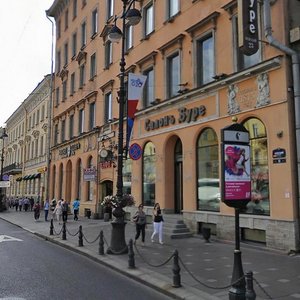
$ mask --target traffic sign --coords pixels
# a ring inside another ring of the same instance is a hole
[[[143,153],[141,146],[136,143],[135,143],[131,145],[129,149],[129,155],[131,159],[136,160],[140,159],[141,155],[142,157],[142,151]]]

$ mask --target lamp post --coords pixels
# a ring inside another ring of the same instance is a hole
[[[1,159],[1,168],[0,181],[3,181],[3,172],[4,154],[4,139],[9,136],[6,133],[6,132],[5,128],[2,128],[2,130],[0,138],[2,141]],[[1,187],[0,202],[0,211],[3,211],[4,209],[3,203],[4,193],[3,194],[4,187]]]
[[[132,7],[136,0],[121,0],[123,4],[122,14],[120,18],[122,19],[122,31],[117,27],[116,22],[118,18],[116,16],[114,25],[109,32],[108,37],[111,42],[117,42],[121,41],[120,79],[119,102],[119,116],[118,125],[119,129],[118,134],[118,145],[117,168],[117,172],[116,197],[118,202],[121,203],[123,196],[123,170],[124,148],[123,144],[124,136],[124,107],[126,102],[125,87],[125,64],[126,66],[125,57],[125,42],[126,38],[125,34],[126,24],[126,19],[128,25],[137,25],[141,19],[141,15],[140,11]],[[122,207],[116,207],[114,215],[116,219],[112,223],[112,227],[111,244],[106,253],[115,254],[123,254],[128,252],[128,250],[125,239],[125,229],[124,212]]]

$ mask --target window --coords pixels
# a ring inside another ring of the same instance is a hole
[[[65,140],[65,120],[62,120],[61,125],[61,142],[64,142]]]
[[[153,68],[146,70],[143,74],[148,77],[145,83],[144,90],[144,95],[143,100],[144,107],[149,107],[154,100],[154,72]]]
[[[68,63],[68,43],[65,43],[64,48],[64,65],[65,67]]]
[[[74,34],[73,32],[72,39],[72,57],[75,57],[77,53],[77,32],[75,32]]]
[[[65,30],[67,30],[68,26],[68,16],[69,14],[67,9],[65,12]]]
[[[40,156],[44,155],[44,136],[41,136],[40,143]]]
[[[266,129],[264,125],[260,120],[255,118],[251,118],[246,121],[243,125],[249,132],[250,143],[251,153],[250,157],[251,169],[251,184],[252,190],[251,194],[252,200],[247,205],[245,212],[246,213],[258,215],[270,215],[269,181],[268,152],[268,147]]]
[[[60,87],[56,88],[56,94],[55,92],[56,96],[55,101],[55,105],[58,106],[60,101],[60,92],[59,88]]]
[[[113,17],[114,13],[114,0],[107,0],[107,19],[111,19],[109,18]]]
[[[38,144],[39,140],[37,138],[35,141],[35,149],[34,153],[35,151],[33,158],[36,157],[34,158],[38,157],[38,149],[39,151]]]
[[[58,40],[61,36],[61,21],[60,19],[57,23],[57,28],[56,26],[57,34],[57,38]]]
[[[197,146],[197,210],[216,211],[220,211],[220,191],[219,168],[219,162],[218,141],[217,136],[214,130],[210,128],[205,128],[201,133],[198,139]]]
[[[76,166],[76,173],[77,189],[77,199],[80,200],[81,198],[81,192],[82,176],[83,175],[82,168],[82,163],[80,159],[79,159]]]
[[[152,206],[153,208],[155,201],[155,192],[156,170],[156,166],[155,147],[153,143],[152,142],[148,142],[145,146],[143,153],[143,204],[146,206]]]
[[[74,136],[74,115],[72,115],[74,114],[70,115],[69,120],[69,139],[72,139]]]
[[[98,11],[96,8],[94,11],[93,9],[92,16],[92,30],[91,35],[94,36],[98,31]]]
[[[95,102],[91,103],[90,102],[89,111],[89,130],[92,130],[95,126]]]
[[[61,68],[61,52],[59,51],[58,50],[56,59],[57,61],[56,65],[57,69],[56,71],[57,73],[60,72]]]
[[[78,129],[78,133],[80,134],[84,132],[84,124],[85,120],[84,119],[84,109],[80,109],[79,112],[79,120],[78,125],[79,125]]]
[[[71,74],[71,82],[70,89],[70,93],[72,96],[75,92],[75,72]]]
[[[180,63],[179,54],[177,53],[167,58],[167,97],[170,98],[174,96],[178,95],[180,80]]]
[[[41,111],[41,121],[43,121],[45,116],[45,107],[43,104]]]
[[[215,57],[214,52],[214,44],[213,37],[210,33],[210,35],[204,38],[197,41],[197,75],[197,85],[200,86],[207,83],[212,81],[215,74],[214,67],[215,63],[214,58]]]
[[[67,97],[67,80],[64,80],[63,83],[62,87],[63,89],[62,101],[65,101]]]
[[[86,22],[83,22],[81,25],[81,48],[85,47],[86,45]]]
[[[260,52],[261,51],[258,51],[254,54],[250,56],[244,55],[240,49],[238,45],[238,18],[237,16],[233,16],[232,21],[233,19],[234,43],[234,49],[236,49],[236,54],[235,52],[236,60],[236,70],[239,71],[250,67],[254,65],[259,63],[261,61]]]
[[[176,15],[179,11],[179,0],[168,0],[168,18],[170,18]]]
[[[79,84],[79,88],[82,88],[85,83],[85,64],[82,64],[80,67],[80,73]]]
[[[95,53],[91,56],[90,61],[90,78],[93,79],[96,75],[96,53]]]
[[[58,133],[59,135],[58,128],[58,124],[55,124],[54,131],[54,145],[57,145],[58,141]]]
[[[154,18],[153,9],[153,5],[151,2],[151,4],[145,7],[144,10],[144,18],[143,16],[144,22],[144,35],[147,36],[154,31]]]
[[[123,193],[126,194],[131,194],[131,190],[132,174],[132,159],[127,159],[123,161],[124,166],[123,167]]]
[[[36,119],[36,124],[38,124],[40,120],[40,110],[37,110]]]
[[[105,108],[104,123],[107,123],[108,121],[108,120],[112,119],[112,95],[110,91],[109,93],[105,94]]]
[[[75,19],[77,15],[77,0],[73,0],[73,19]]]
[[[110,67],[109,66],[112,62],[112,45],[111,41],[107,41],[105,45],[105,67],[106,69]]]
[[[125,51],[127,51],[133,47],[133,26],[129,25],[126,25],[125,30]]]

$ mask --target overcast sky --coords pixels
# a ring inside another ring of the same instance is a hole
[[[0,12],[0,36],[1,40],[0,53],[0,80],[1,88],[0,93],[1,97],[0,116],[0,127],[4,125],[6,121],[44,77],[51,72],[51,53],[52,31],[52,24],[46,17],[45,11],[50,8],[54,0],[14,0],[8,1],[2,0]]]

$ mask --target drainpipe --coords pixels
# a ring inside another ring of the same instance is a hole
[[[49,17],[46,10],[46,15],[47,19],[51,22],[52,26],[52,32],[51,53],[51,67],[50,88],[49,86],[50,92],[50,96],[48,108],[48,128],[47,145],[46,150],[47,148],[47,177],[45,191],[45,197],[50,201],[49,197],[50,185],[50,173],[51,153],[51,146],[52,126],[52,105],[53,97],[52,92],[53,88],[54,72],[54,23]]]
[[[300,66],[299,61],[300,63],[299,55],[296,51],[282,44],[278,41],[272,36],[271,15],[270,0],[264,0],[264,10],[265,32],[265,36],[269,44],[274,47],[278,49],[291,57],[292,63],[293,86],[294,94],[295,125],[296,146],[297,162],[297,172],[296,176],[297,180],[297,217],[299,223],[299,219],[300,199],[299,200],[300,193],[300,189],[299,191],[300,185],[299,179],[300,171]],[[300,239],[300,232],[298,232],[298,244]]]

